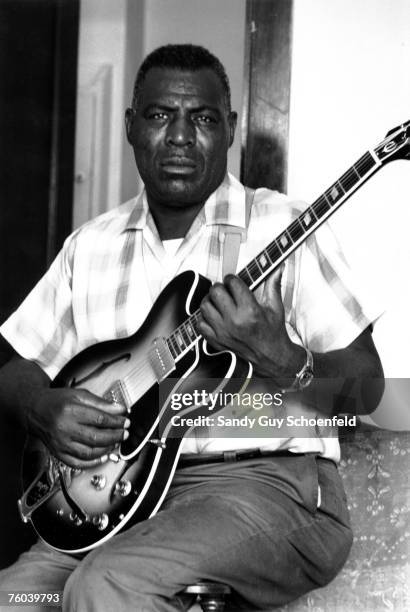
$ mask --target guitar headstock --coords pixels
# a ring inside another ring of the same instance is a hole
[[[384,140],[375,148],[374,152],[382,163],[399,159],[410,159],[410,120],[395,128],[394,128],[388,132]]]

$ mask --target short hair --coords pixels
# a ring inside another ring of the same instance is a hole
[[[169,44],[160,47],[151,52],[144,60],[139,69],[136,78],[133,93],[132,105],[134,108],[138,105],[140,96],[146,76],[149,70],[153,68],[168,68],[182,71],[186,70],[193,71],[197,71],[203,69],[210,69],[218,76],[223,88],[226,106],[228,111],[231,112],[231,94],[229,80],[224,67],[218,58],[205,48],[199,45],[187,44]]]

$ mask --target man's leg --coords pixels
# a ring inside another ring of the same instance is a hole
[[[297,503],[290,496],[269,483],[270,460],[201,466],[179,470],[163,510],[150,520],[136,525],[89,554],[67,580],[64,596],[64,611],[69,612],[79,611],[96,612],[112,611],[167,612],[185,609],[176,594],[187,585],[201,579],[225,582],[235,590],[235,609],[267,608],[285,603],[331,580],[344,563],[351,545],[351,533],[341,487],[336,469],[330,462],[319,462],[319,476],[322,488],[322,507],[317,511]],[[307,492],[308,497],[317,492],[318,474],[315,478],[307,471],[306,477],[316,490]],[[300,470],[298,476],[305,477]]]
[[[29,551],[22,554],[14,564],[5,570],[0,571],[0,589],[3,601],[6,593],[29,591],[48,594],[57,591],[62,592],[67,578],[80,562],[76,558],[54,551],[39,540]],[[46,611],[50,612],[53,608],[48,606],[46,607],[39,604],[21,608],[26,612],[30,610],[34,612]],[[0,611],[8,612],[13,608],[0,606]],[[61,602],[57,608],[61,609]]]

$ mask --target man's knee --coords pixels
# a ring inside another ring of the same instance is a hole
[[[158,576],[150,567],[149,561],[133,556],[132,567],[127,567],[127,560],[124,556],[121,561],[116,555],[112,555],[109,550],[103,548],[89,554],[80,564],[67,580],[63,594],[64,609],[69,610],[75,609],[104,610],[122,610],[120,602],[131,594],[138,600],[139,595],[145,599],[156,595],[155,591],[158,586]]]

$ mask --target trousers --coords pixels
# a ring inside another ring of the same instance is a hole
[[[327,584],[339,571],[347,558],[352,542],[352,535],[343,487],[335,464],[330,461],[307,455],[294,457],[271,457],[233,463],[206,464],[178,469],[161,510],[152,518],[132,526],[80,559],[56,551],[39,541],[10,567],[0,572],[0,591],[32,590],[38,592],[63,591],[63,610],[67,612],[168,612],[187,609],[189,605],[178,593],[188,585],[201,579],[227,583],[233,590],[230,610],[266,610],[286,603],[313,589]],[[32,605],[21,609],[37,612],[51,608]],[[320,491],[320,506],[318,506],[318,486]]]

